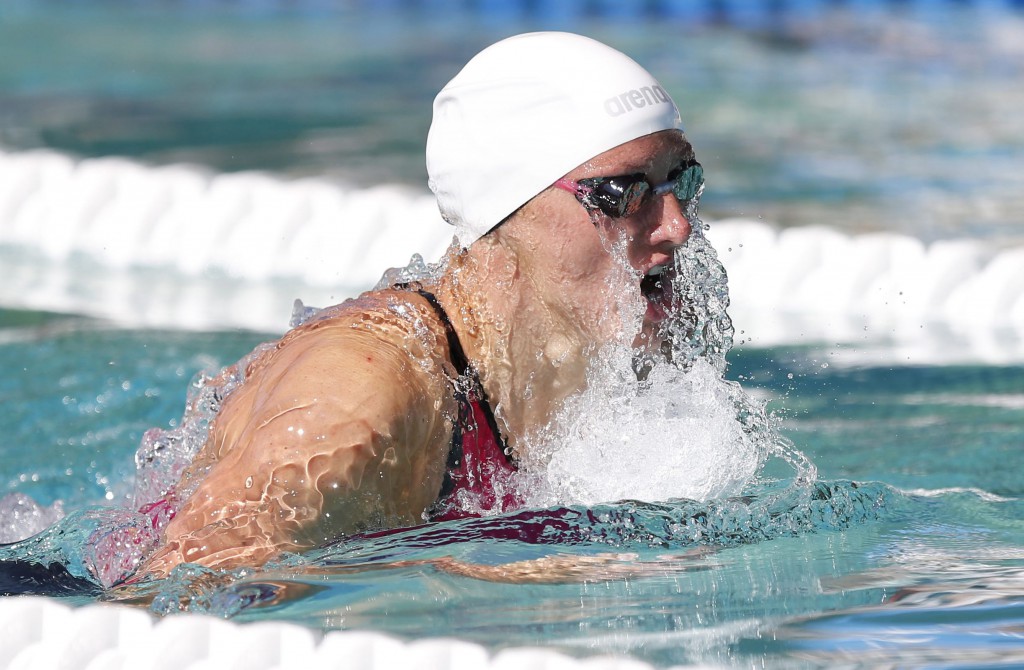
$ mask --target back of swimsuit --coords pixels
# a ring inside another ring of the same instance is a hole
[[[420,288],[413,289],[432,306],[445,329],[453,365],[463,378],[469,380],[469,390],[463,390],[456,386],[455,395],[458,405],[458,416],[454,425],[443,484],[437,501],[428,511],[429,520],[438,521],[477,516],[485,512],[503,512],[522,505],[512,479],[516,468],[509,449],[498,428],[496,420],[476,371],[471,366],[447,314],[434,295]]]

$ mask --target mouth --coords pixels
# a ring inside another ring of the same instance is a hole
[[[647,318],[653,321],[663,320],[667,315],[672,295],[670,270],[665,264],[652,267],[645,274],[641,280],[640,287],[641,293],[648,303]]]

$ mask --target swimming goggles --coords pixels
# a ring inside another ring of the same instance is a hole
[[[638,173],[619,176],[586,178],[575,182],[566,178],[562,178],[555,182],[555,186],[574,194],[579,202],[590,211],[598,209],[610,217],[615,218],[627,217],[635,214],[644,206],[650,194],[663,195],[672,191],[682,207],[698,195],[704,182],[702,166],[696,160],[691,160],[670,173],[668,181],[660,184],[651,184],[645,173]]]

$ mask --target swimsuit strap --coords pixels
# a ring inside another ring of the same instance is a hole
[[[475,371],[470,364],[456,332],[446,312],[439,302],[434,294],[417,286],[414,291],[430,303],[445,329],[448,344],[452,363],[460,374],[472,376],[477,382]]]
[[[453,392],[458,408],[458,414],[452,426],[452,433],[442,485],[437,499],[426,512],[428,520],[441,521],[477,515],[460,506],[458,497],[469,492],[484,509],[504,511],[521,506],[522,502],[515,491],[502,484],[518,467],[498,427],[496,419],[476,370],[470,362],[447,313],[434,294],[426,290],[417,282],[395,285],[396,289],[414,291],[430,304],[445,329],[452,364],[465,382],[453,381]]]
[[[500,431],[494,414],[477,372],[470,363],[463,347],[447,313],[434,294],[426,290],[417,282],[395,284],[394,289],[413,291],[425,299],[432,307],[445,329],[452,363],[460,374],[468,377],[473,381],[472,397],[468,397],[465,392],[455,391],[461,407],[464,402],[477,402],[501,450],[511,462],[511,457],[506,440]],[[453,441],[461,444],[461,434]]]

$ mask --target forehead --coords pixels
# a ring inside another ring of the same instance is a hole
[[[647,135],[618,146],[587,161],[569,173],[568,177],[575,180],[594,176],[635,173],[639,172],[656,174],[669,171],[684,161],[692,159],[694,155],[692,147],[683,134],[677,130],[666,130]]]

